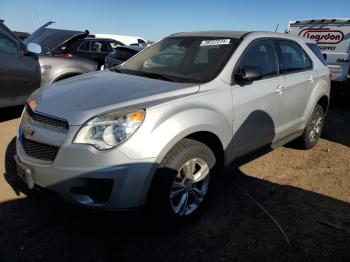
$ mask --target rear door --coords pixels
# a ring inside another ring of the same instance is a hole
[[[311,94],[318,76],[316,72],[313,69],[312,61],[300,45],[294,41],[288,40],[277,40],[276,42],[279,56],[279,60],[280,84],[281,88],[279,95],[283,105],[280,112],[280,132],[282,137],[285,137],[291,134],[300,127],[304,121],[303,116]]]
[[[0,23],[0,107],[3,107],[24,104],[26,99],[35,89],[40,87],[41,73],[37,55],[31,54],[23,54],[22,48],[18,39],[13,36]]]
[[[280,125],[280,111],[282,107],[281,102],[281,98],[276,92],[279,87],[279,83],[277,54],[273,40],[269,39],[260,39],[253,42],[246,48],[234,69],[234,72],[244,72],[244,67],[259,67],[262,71],[263,75],[262,79],[254,81],[250,83],[243,84],[236,84],[232,87],[234,111],[232,148],[233,158],[238,158],[258,149],[272,144],[274,140],[278,139],[278,132]]]

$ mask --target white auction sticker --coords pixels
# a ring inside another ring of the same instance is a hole
[[[200,46],[204,46],[221,45],[226,45],[230,44],[230,39],[216,39],[214,40],[205,40],[201,42]]]

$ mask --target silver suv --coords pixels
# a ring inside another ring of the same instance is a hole
[[[171,35],[149,47],[121,65],[110,70],[91,73],[61,81],[44,90],[38,90],[28,99],[21,121],[18,135],[16,160],[19,174],[31,189],[35,186],[47,188],[56,192],[69,202],[100,209],[118,210],[139,208],[145,206],[179,220],[187,219],[199,211],[207,194],[211,176],[263,150],[275,148],[295,139],[305,148],[312,148],[319,139],[329,101],[330,85],[329,70],[324,64],[323,58],[305,44],[313,41],[295,36],[275,33],[226,31],[212,31],[210,32],[180,33]]]

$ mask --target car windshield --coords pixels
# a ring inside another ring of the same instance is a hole
[[[114,70],[123,73],[133,74],[170,81],[178,82],[205,83],[215,78],[220,72],[238,45],[240,39],[229,38],[207,37],[168,37],[154,44],[140,53],[136,55]]]

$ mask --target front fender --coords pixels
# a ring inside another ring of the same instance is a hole
[[[172,108],[165,113],[163,112],[160,114],[157,110],[163,110],[161,107],[156,110],[150,110],[146,113],[146,117],[145,121],[141,127],[130,140],[125,143],[120,149],[125,154],[132,159],[156,158],[158,163],[160,163],[169,150],[182,139],[194,133],[204,131],[212,133],[218,137],[221,142],[224,149],[227,149],[231,138],[230,134],[232,134],[232,126],[230,120],[225,118],[225,116],[208,107],[184,108],[180,109],[179,106],[173,105]]]

